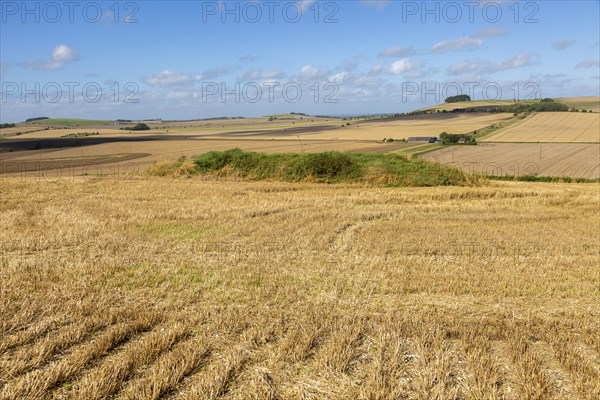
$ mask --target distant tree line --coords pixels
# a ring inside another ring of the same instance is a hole
[[[0,129],[8,128],[12,128],[16,126],[14,123],[3,123],[5,124],[0,124]]]
[[[464,95],[451,96],[445,99],[445,102],[448,103],[463,102],[467,101],[471,101],[471,99],[469,95],[466,95],[462,94]]]
[[[477,144],[476,140],[472,135],[466,134],[452,134],[445,132],[440,133],[440,138],[443,144],[464,144],[473,145]]]
[[[525,103],[519,103],[502,106],[487,106],[464,108],[457,108],[446,112],[457,113],[485,112],[488,113],[512,113],[535,112],[564,112],[569,111],[569,107],[564,104],[551,101],[553,102]]]
[[[514,113],[529,112],[564,112],[569,111],[569,107],[564,104],[551,101],[552,102],[528,103],[519,103],[508,106],[503,106],[499,112],[510,112]]]
[[[34,118],[30,118],[25,121],[26,123],[31,122],[43,120],[49,119],[49,117],[38,117]]]
[[[150,130],[150,127],[144,123],[138,123],[133,127],[129,127],[119,128],[122,130],[137,131],[141,131]]]

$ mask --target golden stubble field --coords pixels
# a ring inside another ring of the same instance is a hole
[[[492,176],[511,176],[536,175],[554,177],[566,177],[596,179],[600,179],[600,143],[542,143],[538,144],[530,143],[481,143],[476,146],[450,146],[422,155],[425,159],[446,164],[451,164],[461,168],[468,173],[474,173]]]
[[[360,186],[217,181],[205,179],[116,178],[50,182],[4,178],[0,185],[1,246],[0,285],[0,399],[218,399],[597,399],[600,393],[599,282],[599,185],[502,183],[460,188],[380,189]]]
[[[422,155],[425,159],[446,164],[452,164],[471,174],[479,174],[495,176],[513,176],[532,175],[594,179],[600,179],[600,143],[500,143],[481,143],[476,146],[450,146]]]
[[[554,112],[550,113],[538,113],[526,119],[521,122],[499,131],[495,134],[486,137],[481,141],[500,142],[564,142],[568,143],[585,142],[600,142],[600,114],[596,113],[587,113]]]
[[[596,96],[580,96],[582,97],[560,98],[556,99],[556,101],[566,104],[570,107],[575,108],[579,110],[584,109],[590,111],[596,112],[600,112],[600,97]]]
[[[470,114],[454,113],[440,113],[425,115],[405,116],[389,120],[377,121],[371,121],[364,123],[360,123],[336,130],[332,133],[328,132],[313,134],[307,137],[314,138],[326,138],[334,135],[342,139],[363,139],[380,140],[384,138],[405,139],[412,137],[425,137],[429,136],[438,137],[442,132],[455,133],[467,133],[509,120],[513,114],[501,113],[474,113]]]

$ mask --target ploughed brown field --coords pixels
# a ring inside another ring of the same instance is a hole
[[[343,185],[300,184],[124,177],[48,181],[4,176],[0,183],[0,245],[0,398],[5,399],[404,399],[597,399],[600,394],[600,331],[598,258],[600,254],[599,185],[593,184],[488,183],[480,187],[399,189]]]

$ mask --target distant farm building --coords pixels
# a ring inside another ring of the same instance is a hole
[[[409,142],[418,142],[435,143],[439,140],[438,139],[437,137],[411,137],[406,140]]]

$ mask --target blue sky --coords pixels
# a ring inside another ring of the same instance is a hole
[[[401,112],[441,102],[446,95],[465,93],[481,99],[599,95],[600,9],[598,1],[446,1],[440,2],[368,0],[344,1],[233,1],[47,2],[2,1],[0,52],[2,89],[1,122],[16,122],[35,116],[111,119],[122,118],[192,119],[225,116],[252,116],[290,112],[344,115]]]

